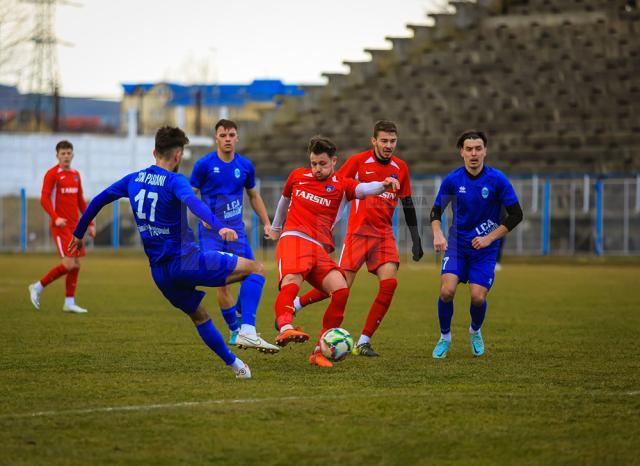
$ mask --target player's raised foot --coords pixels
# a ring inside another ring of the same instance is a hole
[[[271,353],[271,354],[279,352],[280,348],[267,342],[263,339],[257,334],[246,334],[238,333],[235,343],[236,346],[242,349],[247,349],[252,348],[264,353]]]
[[[368,342],[353,346],[352,354],[357,355],[369,357],[377,357],[381,356],[374,350],[369,342]]]
[[[311,355],[309,359],[310,364],[322,367],[333,367],[333,366],[332,362],[327,359],[319,350],[315,350]]]
[[[484,346],[484,342],[480,330],[476,332],[470,333],[470,341],[472,353],[474,356],[478,357],[483,355],[485,350]]]
[[[32,305],[38,310],[40,309],[40,304],[39,300],[41,292],[37,290],[36,283],[35,283],[28,285],[28,289]]]
[[[432,357],[437,359],[441,359],[446,357],[447,353],[448,353],[451,342],[442,338],[441,338],[436,345],[432,353]]]
[[[236,379],[251,379],[252,377],[251,371],[248,365],[245,363],[242,368],[237,369],[233,369]]]
[[[236,344],[237,338],[239,334],[239,328],[238,330],[234,330],[230,332],[228,343],[231,346],[235,346]]]
[[[310,337],[310,335],[304,332],[298,327],[293,327],[280,332],[280,333],[276,338],[276,345],[283,347],[292,342],[299,343],[303,343],[307,341]]]
[[[79,306],[75,304],[67,304],[65,303],[62,310],[65,312],[68,312],[77,314],[81,314],[88,313],[88,310]]]

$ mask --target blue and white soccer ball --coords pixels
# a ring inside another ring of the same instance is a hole
[[[322,336],[320,340],[320,348],[323,355],[328,359],[334,361],[340,361],[346,358],[351,353],[354,344],[352,336],[349,332],[341,328],[333,328],[326,331]]]

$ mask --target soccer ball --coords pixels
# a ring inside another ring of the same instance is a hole
[[[341,328],[333,328],[326,331],[322,336],[320,340],[320,348],[323,355],[328,359],[334,361],[340,361],[346,358],[351,352],[353,348],[353,339],[349,332]]]

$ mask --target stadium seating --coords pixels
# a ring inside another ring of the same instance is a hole
[[[242,150],[251,155],[260,173],[280,174],[302,163],[309,137],[320,132],[335,139],[343,155],[366,149],[374,121],[383,118],[397,121],[400,131],[399,154],[409,162],[414,173],[444,173],[459,164],[454,145],[458,133],[471,127],[486,130],[490,138],[490,163],[511,173],[582,172],[606,173],[640,171],[640,148],[632,142],[640,136],[640,13],[626,0],[481,0],[476,2],[450,1],[455,12],[432,15],[433,26],[409,25],[413,38],[386,38],[393,46],[388,50],[367,50],[372,58],[366,62],[344,62],[351,68],[349,74],[327,73],[328,85],[311,89],[302,97],[284,97],[278,109],[266,111]]]

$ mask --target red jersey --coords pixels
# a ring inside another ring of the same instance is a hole
[[[41,205],[51,218],[52,226],[56,218],[61,217],[67,220],[66,228],[75,228],[79,218],[79,211],[85,212],[87,205],[84,199],[80,175],[78,171],[74,169],[64,170],[58,164],[45,173],[41,196]]]
[[[293,171],[289,176],[285,184],[282,195],[292,199],[282,233],[289,231],[295,231],[303,233],[322,244],[328,252],[332,252],[335,248],[333,243],[332,230],[335,224],[338,213],[348,202],[356,197],[357,181],[335,174],[322,181],[316,179],[310,168],[300,168]]]
[[[387,191],[376,196],[369,196],[362,200],[358,199],[351,206],[348,223],[347,233],[369,236],[382,237],[393,235],[392,226],[392,218],[399,198],[404,198],[411,195],[411,189],[409,171],[406,163],[393,155],[388,165],[377,161],[373,148],[369,150],[349,157],[337,173],[342,176],[355,179],[361,182],[383,181],[388,177],[396,178],[400,184],[400,188],[398,192]]]

